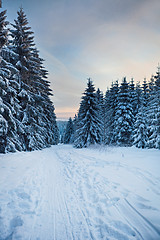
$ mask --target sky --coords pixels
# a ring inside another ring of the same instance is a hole
[[[111,85],[111,83],[119,79],[119,83],[125,75],[129,81],[133,77],[136,83],[138,81],[142,82],[145,77],[149,80],[151,76],[157,71],[157,66],[160,61],[160,29],[159,25],[160,19],[160,0],[44,0],[2,0],[3,4],[3,9],[7,9],[7,20],[13,23],[17,16],[17,10],[22,6],[28,18],[29,24],[34,32],[36,45],[40,52],[40,56],[45,59],[45,66],[49,72],[49,79],[54,96],[52,98],[55,108],[57,119],[67,119],[71,116],[72,118],[77,113],[82,94],[86,88],[87,78],[91,77],[97,90],[98,86],[104,93]]]

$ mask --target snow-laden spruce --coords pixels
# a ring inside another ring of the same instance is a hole
[[[0,94],[1,101],[0,102],[1,106],[0,110],[0,114],[2,114],[1,121],[2,122],[4,118],[6,122],[2,125],[6,127],[6,131],[0,131],[4,133],[1,137],[1,148],[0,152],[7,152],[19,150],[30,151],[50,146],[52,144],[57,144],[58,140],[58,130],[56,122],[56,117],[54,111],[54,107],[49,97],[52,95],[47,78],[47,72],[43,66],[43,59],[39,58],[39,53],[35,46],[33,33],[28,25],[28,21],[22,8],[17,12],[18,16],[10,31],[12,37],[8,44],[6,40],[1,51],[0,82],[1,89]],[[7,24],[3,23],[0,28],[3,35],[7,38],[6,31],[3,33],[2,28]],[[6,21],[3,15],[0,20]]]
[[[114,84],[113,82],[110,89],[106,91],[104,109],[105,113],[105,120],[104,118],[105,124],[105,129],[106,127],[105,134],[105,139],[104,143],[107,144],[115,144],[116,142],[116,135],[117,133],[115,131],[116,124],[116,120],[115,118],[118,101],[119,88],[118,81],[118,79]]]
[[[74,129],[73,122],[71,118],[69,118],[66,128],[64,138],[64,143],[66,144],[73,143],[73,137]]]
[[[149,95],[148,107],[147,114],[148,129],[149,131],[148,138],[148,142],[147,146],[150,148],[159,148],[160,150],[160,71],[159,67],[157,73],[154,77],[154,79],[152,78],[150,82],[149,89],[150,90]]]
[[[118,103],[116,109],[115,115],[115,119],[114,134],[116,142],[119,145],[131,145],[132,141],[131,136],[133,129],[133,122],[134,118],[133,114],[133,110],[130,99],[129,90],[129,85],[126,80],[126,78],[124,78],[122,82],[120,87],[120,91],[118,95]]]
[[[144,79],[142,86],[142,90],[139,85],[137,88],[136,95],[140,97],[136,98],[140,100],[138,101],[137,102],[137,111],[138,111],[135,116],[134,130],[133,135],[133,143],[136,147],[141,148],[145,148],[147,147],[148,137],[148,129],[147,120],[146,116],[148,107],[148,100],[149,96],[148,89],[148,85],[146,81],[146,79]],[[137,93],[139,92],[140,94]]]
[[[82,97],[82,101],[81,101],[79,110],[78,115],[77,123],[76,126],[75,139],[74,143],[75,147],[80,148],[89,146],[90,144],[101,143],[102,136],[101,125],[102,124],[100,120],[98,115],[99,111],[99,107],[97,103],[97,98],[95,92],[95,88],[91,80],[92,79],[88,79],[87,87]]]

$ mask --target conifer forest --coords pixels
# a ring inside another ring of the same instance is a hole
[[[57,125],[54,106],[50,98],[53,95],[50,87],[50,83],[47,79],[48,73],[43,64],[44,60],[40,56],[39,52],[34,41],[34,34],[29,25],[24,11],[21,7],[17,13],[17,17],[9,29],[5,11],[0,12],[0,53],[1,55],[0,64],[0,153],[20,151],[29,151],[41,149],[59,143],[59,131]],[[147,82],[145,78],[142,84],[139,82],[135,83],[133,78],[128,81],[125,76],[121,82],[115,81],[109,89],[103,94],[100,89],[96,90],[94,86],[93,81],[89,79],[79,107],[78,114],[73,121],[70,117],[61,141],[61,143],[71,143],[77,148],[87,147],[91,144],[97,144],[125,146],[130,146],[134,145],[139,148],[155,148],[160,149],[160,68],[158,67],[157,73]]]
[[[0,240],[160,240],[160,66],[158,62],[160,55],[160,37],[159,24],[160,1],[119,0],[115,1],[107,0],[45,0],[0,0]]]
[[[0,144],[0,152],[2,153],[20,151],[30,151],[47,147],[58,143],[58,130],[54,110],[54,106],[50,99],[52,92],[50,88],[50,84],[47,79],[47,71],[43,65],[43,59],[39,57],[39,52],[34,42],[34,34],[28,24],[28,21],[23,9],[22,8],[17,12],[17,16],[10,30],[8,30],[8,23],[6,19],[6,11],[2,11],[0,14],[0,49],[1,53],[0,66]]]

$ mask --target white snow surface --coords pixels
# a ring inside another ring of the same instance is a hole
[[[91,147],[87,149],[76,149],[69,145],[59,145],[40,151],[17,153],[4,155],[0,153],[0,240],[94,240],[99,240],[103,239],[108,240],[130,240],[134,239],[155,240],[160,239],[160,150],[141,150],[136,148],[114,147]]]

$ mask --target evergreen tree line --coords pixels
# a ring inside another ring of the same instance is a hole
[[[43,59],[39,57],[39,52],[35,45],[34,38],[34,34],[28,24],[27,18],[22,8],[17,13],[17,17],[11,25],[11,29],[8,30],[8,23],[6,20],[6,11],[2,11],[0,14],[0,153],[20,151],[31,151],[37,149],[41,149],[58,143],[58,130],[56,122],[56,117],[54,111],[54,106],[50,99],[52,95],[49,82],[47,78],[48,73],[43,65]]]
[[[65,134],[64,143],[74,143],[74,146],[78,148],[86,147],[92,144],[100,144],[124,146],[132,146],[134,145],[139,148],[155,148],[160,149],[160,72],[158,67],[158,71],[154,77],[153,75],[148,83],[144,78],[143,84],[137,83],[135,86],[133,78],[129,83],[125,77],[120,84],[120,86],[117,80],[106,92],[104,97],[103,94],[98,88],[97,92],[91,79],[88,79],[87,87],[82,97],[78,114],[72,124],[70,119],[67,126]]]

